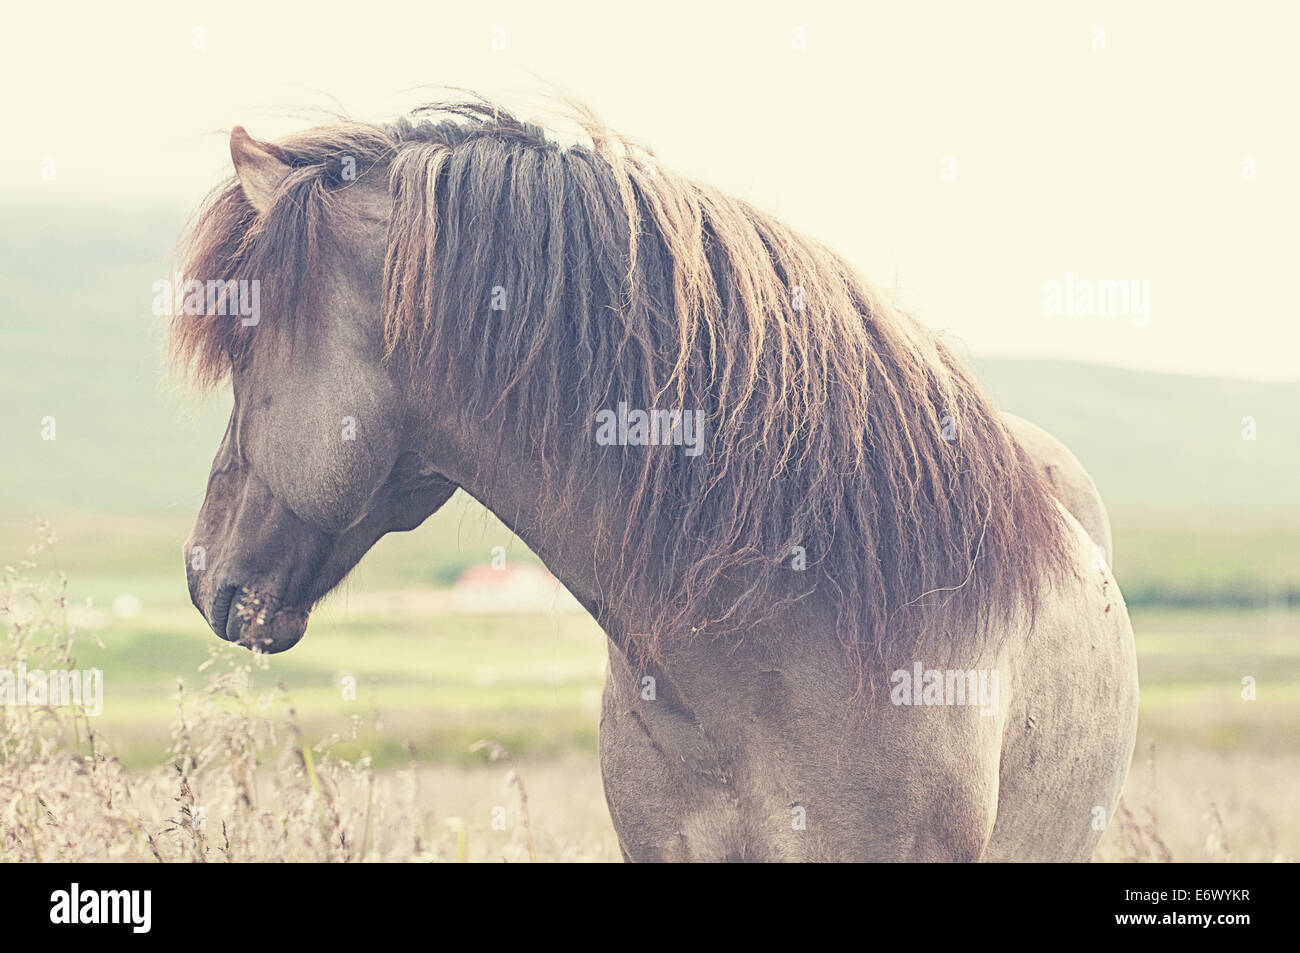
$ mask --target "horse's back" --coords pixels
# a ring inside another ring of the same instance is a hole
[[[1107,564],[1112,562],[1112,539],[1108,514],[1095,484],[1081,463],[1066,446],[1042,428],[1020,417],[1003,412],[1001,416],[1014,437],[1028,456],[1045,474],[1054,493],[1060,502],[1081,524],[1094,544],[1103,547]]]

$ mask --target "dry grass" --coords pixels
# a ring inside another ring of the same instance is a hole
[[[475,771],[421,768],[376,772],[367,758],[348,762],[332,752],[341,735],[312,746],[304,743],[294,708],[282,686],[260,695],[247,688],[258,660],[252,655],[247,663],[209,672],[207,685],[195,693],[179,687],[170,763],[151,771],[128,771],[105,748],[91,718],[72,708],[0,706],[0,859],[15,861],[303,861],[564,860],[617,859],[598,784],[575,798],[582,771],[548,764],[525,786],[522,772],[502,747],[486,739],[481,746],[494,757],[492,765]],[[590,828],[580,831],[550,821],[534,836],[529,815],[530,803],[550,818],[567,813]],[[66,653],[47,650],[25,654],[32,665],[69,667]],[[21,636],[6,643],[10,652],[34,649]]]
[[[1256,749],[1222,751],[1201,748],[1148,746],[1135,757],[1118,815],[1103,838],[1093,860],[1117,862],[1291,862],[1300,856],[1300,803],[1295,784],[1300,775],[1300,757],[1292,753],[1266,753]]]
[[[619,854],[594,757],[577,754],[558,760],[518,764],[503,747],[488,739],[479,743],[486,760],[479,767],[419,766],[377,772],[367,756],[347,761],[334,749],[364,726],[357,715],[348,731],[311,745],[304,740],[290,695],[282,685],[260,693],[251,687],[266,662],[255,655],[215,652],[198,691],[178,684],[168,763],[148,771],[129,771],[114,757],[85,711],[69,706],[0,705],[0,861],[618,861]],[[1295,782],[1300,775],[1300,754],[1249,746],[1218,750],[1181,741],[1154,746],[1143,740],[1118,814],[1096,855],[1098,861],[1275,861],[1300,856],[1300,823]],[[0,642],[0,668],[74,669],[78,636],[62,579],[44,590],[23,580],[29,564],[5,570],[0,616],[9,631]]]
[[[544,768],[527,784],[509,752],[488,738],[477,744],[489,764],[476,772],[422,768],[377,772],[366,756],[352,762],[335,754],[337,743],[355,735],[364,719],[353,717],[350,731],[313,745],[305,742],[292,700],[282,684],[261,694],[251,687],[266,658],[214,649],[200,690],[178,683],[168,763],[150,771],[128,771],[108,748],[84,706],[0,704],[0,861],[305,861],[564,860],[618,859],[599,786],[570,785],[568,769]],[[0,611],[8,631],[0,644],[0,669],[74,670],[78,636],[62,575],[53,586],[36,586],[24,578],[32,563],[6,568]],[[581,819],[582,831],[549,821],[535,836],[529,815],[530,802],[547,815]]]

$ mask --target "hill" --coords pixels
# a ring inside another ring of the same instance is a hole
[[[1165,374],[1059,361],[976,359],[976,370],[1001,407],[1038,423],[1068,445],[1090,471],[1109,506],[1121,508],[1270,510],[1300,506],[1300,384],[1245,381]],[[1254,420],[1254,439],[1243,439],[1248,417]]]
[[[0,358],[4,414],[0,416],[0,442],[6,457],[0,471],[0,513],[193,511],[200,500],[209,462],[222,432],[229,404],[225,396],[202,403],[166,374],[160,320],[151,312],[153,282],[169,276],[170,253],[185,216],[176,210],[120,212],[57,206],[11,206],[3,209],[0,285],[4,346]],[[1227,513],[1300,511],[1300,384],[1221,380],[1054,361],[978,359],[975,368],[1001,407],[1035,421],[1062,439],[1081,458],[1114,510]],[[56,440],[42,440],[42,421],[54,417]],[[1253,417],[1256,440],[1242,440],[1243,419]]]

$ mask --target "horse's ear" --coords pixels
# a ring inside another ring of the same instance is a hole
[[[253,139],[242,126],[235,126],[232,130],[230,143],[231,155],[238,179],[247,198],[260,214],[266,212],[270,207],[275,190],[291,170],[287,155],[275,145]]]

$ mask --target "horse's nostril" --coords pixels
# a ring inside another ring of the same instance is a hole
[[[237,587],[233,584],[220,587],[214,599],[209,617],[209,623],[215,633],[220,637],[228,640],[227,631],[228,620],[231,607]]]

